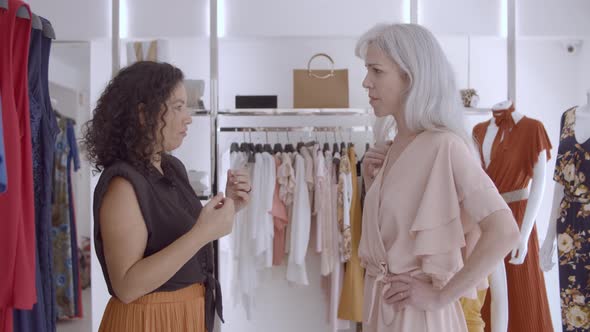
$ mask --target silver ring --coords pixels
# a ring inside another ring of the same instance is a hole
[[[252,188],[250,185],[250,189],[247,191],[245,192],[249,194],[252,190]]]

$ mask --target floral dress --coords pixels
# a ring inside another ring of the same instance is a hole
[[[563,114],[561,122],[561,134],[554,180],[564,186],[564,197],[561,203],[559,217],[557,223],[560,287],[563,331],[590,331],[590,262],[589,258],[590,250],[590,197],[588,190],[590,182],[586,176],[590,176],[590,139],[580,144],[575,137],[574,127],[576,118],[576,109],[572,108]]]

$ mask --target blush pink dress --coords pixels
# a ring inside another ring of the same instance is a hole
[[[463,263],[479,238],[480,230],[477,223],[494,212],[509,209],[492,182],[481,167],[479,161],[460,138],[449,131],[429,130],[421,133],[410,143],[391,167],[385,179],[383,175],[384,165],[367,193],[363,213],[362,235],[359,250],[362,265],[366,270],[363,313],[364,319],[364,332],[405,332],[416,331],[459,332],[468,331],[459,300],[435,311],[425,311],[410,307],[396,313],[383,299],[388,286],[381,281],[388,274],[408,274],[432,283],[434,287],[441,288],[463,267]],[[465,290],[464,297],[475,298],[477,289],[485,289],[487,282],[483,280],[475,288]]]

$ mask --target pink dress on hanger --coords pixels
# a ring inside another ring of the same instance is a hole
[[[280,182],[279,184],[280,175],[281,155],[277,155],[273,158],[275,159],[277,174],[273,199],[273,204],[271,213],[273,217],[274,227],[273,250],[273,265],[277,266],[282,264],[285,256],[285,233],[288,222],[287,210],[284,202],[280,198]]]
[[[470,152],[465,143],[456,134],[440,130],[430,130],[421,133],[410,143],[391,167],[385,179],[382,171],[387,168],[388,153],[386,161],[367,193],[363,213],[362,236],[359,251],[361,263],[366,270],[363,313],[364,317],[364,332],[415,332],[460,332],[467,331],[465,319],[458,300],[436,311],[423,311],[410,306],[399,312],[395,312],[392,306],[384,302],[384,295],[388,286],[381,281],[389,274],[408,274],[432,283],[434,287],[441,288],[463,267],[464,259],[468,256],[479,236],[479,227],[477,223],[493,213],[509,209],[492,182],[482,169],[474,153]],[[464,297],[475,298],[477,288],[487,288],[487,281],[483,280],[476,288],[465,290]]]

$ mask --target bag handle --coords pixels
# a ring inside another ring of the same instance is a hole
[[[324,53],[318,53],[311,57],[308,63],[307,70],[308,68],[308,75],[315,78],[320,79],[327,79],[335,76],[334,73],[334,62],[332,58],[328,55]],[[330,62],[331,64],[331,68],[330,73],[329,73],[325,75],[318,75],[313,73],[311,69],[311,64],[313,60],[318,57],[323,57],[327,58]]]

